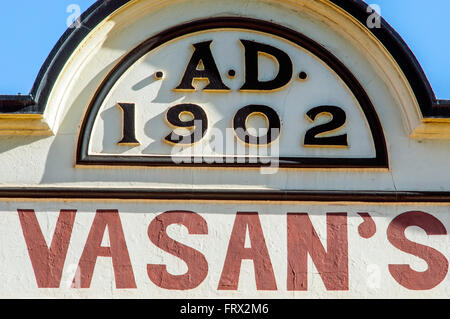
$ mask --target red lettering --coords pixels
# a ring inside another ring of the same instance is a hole
[[[208,264],[204,255],[192,248],[184,245],[170,238],[166,232],[168,226],[172,224],[179,224],[185,226],[188,230],[190,234],[208,234],[207,222],[199,215],[193,212],[183,211],[170,211],[159,215],[150,224],[148,230],[148,235],[152,243],[161,249],[183,260],[188,265],[188,271],[182,275],[173,275],[167,272],[166,265],[159,265],[151,264],[147,265],[148,276],[153,283],[162,288],[176,290],[183,290],[194,289],[202,283],[208,274]]]
[[[97,210],[92,226],[81,257],[79,262],[80,282],[81,288],[89,288],[92,279],[97,257],[111,257],[112,261],[116,284],[116,288],[123,289],[136,288],[136,284],[130,259],[123,232],[121,221],[117,210]],[[107,226],[110,242],[110,247],[103,247],[101,244]],[[74,284],[77,278],[74,278]]]
[[[308,252],[321,277],[327,290],[349,290],[348,255],[347,213],[341,213],[327,214],[327,252],[322,244],[315,230],[307,213],[289,213],[287,216],[287,235],[288,257],[288,266],[287,289],[291,291],[306,291],[308,287],[307,279],[308,269]]]
[[[253,261],[257,290],[277,290],[276,282],[270,258],[265,241],[258,213],[241,213],[237,213],[229,244],[226,258],[218,288],[220,290],[238,290],[238,285],[242,260],[249,259]],[[247,228],[251,244],[251,248],[245,248],[245,239]]]
[[[410,290],[426,290],[434,288],[445,279],[448,271],[448,261],[440,252],[430,247],[413,242],[407,239],[405,235],[405,230],[411,226],[416,226],[421,228],[425,231],[427,235],[447,235],[445,227],[438,219],[431,215],[420,211],[411,211],[400,215],[393,219],[387,230],[387,236],[390,243],[399,250],[418,257],[426,261],[428,265],[428,269],[423,272],[414,271],[408,264],[397,265],[389,264],[389,270],[393,278],[401,285]]]
[[[61,210],[57,222],[51,244],[49,249],[46,243],[40,227],[34,210],[22,210],[18,209],[18,214],[31,261],[37,282],[38,288],[59,288],[64,264],[66,257],[75,218],[76,210]]]

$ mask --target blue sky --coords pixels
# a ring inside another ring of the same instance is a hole
[[[67,20],[76,13],[71,4],[77,4],[83,12],[96,0],[19,0],[9,1],[3,0],[0,4],[0,37],[2,44],[0,67],[1,72],[0,83],[0,94],[25,94],[29,92],[41,66],[57,41],[67,28]],[[381,8],[381,14],[397,31],[403,38],[415,54],[429,79],[438,98],[450,99],[450,18],[450,0],[368,0],[368,4],[378,4]]]

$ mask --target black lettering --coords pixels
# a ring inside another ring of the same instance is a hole
[[[206,80],[210,83],[202,90],[207,91],[229,91],[230,89],[223,83],[218,69],[210,49],[211,41],[204,42],[193,44],[194,49],[195,49],[191,59],[189,62],[181,82],[174,90],[195,91],[193,84],[194,80]]]
[[[279,137],[281,128],[281,121],[276,111],[269,107],[264,105],[249,105],[240,109],[236,114],[233,120],[233,127],[237,138],[249,145],[268,145]],[[256,136],[252,135],[248,132],[246,123],[249,117],[256,114],[261,115],[265,117],[268,125],[268,130],[266,135],[262,136]]]
[[[346,115],[345,111],[338,107],[334,106],[318,106],[308,111],[306,115],[308,119],[312,122],[321,116],[327,116],[331,117],[331,120],[325,124],[319,125],[308,130],[305,135],[304,142],[304,146],[333,147],[348,147],[347,134],[344,134],[336,136],[320,136],[340,130],[346,123]]]
[[[188,135],[180,135],[174,132],[173,132],[163,139],[169,144],[184,145],[191,145],[201,140],[204,136],[208,128],[207,116],[204,110],[199,106],[195,104],[180,104],[170,108],[166,114],[166,121],[172,126],[176,128],[181,128],[192,129],[192,134]],[[180,117],[184,114],[189,114],[193,119],[184,122]]]
[[[122,132],[123,138],[117,143],[120,145],[140,145],[139,141],[135,138],[135,103],[118,103],[118,107],[122,110],[123,116],[123,125]]]
[[[245,82],[240,91],[270,91],[280,89],[289,83],[292,78],[293,72],[293,64],[289,56],[281,50],[272,46],[252,41],[244,40],[240,40],[245,49]],[[268,54],[278,62],[279,68],[278,74],[274,79],[267,81],[259,81],[258,78],[259,72],[258,61],[258,57],[260,53]]]

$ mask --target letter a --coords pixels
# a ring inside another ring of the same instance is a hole
[[[237,212],[235,221],[230,240],[227,254],[218,289],[221,290],[237,290],[241,269],[242,260],[248,259],[253,261],[257,290],[277,290],[276,282],[268,250],[265,241],[258,213],[251,213]],[[247,228],[251,244],[251,248],[245,248],[245,238]]]
[[[206,80],[210,83],[202,90],[207,91],[228,91],[230,90],[222,81],[219,71],[217,67],[210,48],[212,41],[204,42],[193,44],[195,50],[190,61],[180,84],[174,89],[177,91],[195,91],[193,84],[194,80]]]
[[[128,251],[126,244],[119,214],[117,210],[97,210],[92,226],[81,257],[79,262],[79,266],[81,277],[81,288],[89,288],[92,279],[97,257],[111,257],[115,276],[116,286],[119,289],[136,288],[135,280]],[[110,247],[102,247],[101,244],[107,225],[110,242]]]

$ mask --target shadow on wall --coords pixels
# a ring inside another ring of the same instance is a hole
[[[36,142],[37,141],[49,138],[49,136],[1,136],[0,134],[0,154],[2,154],[13,150],[19,147],[30,145]]]
[[[84,115],[86,109],[90,102],[89,98],[93,95],[99,84],[114,65],[113,62],[98,73],[83,89],[75,103],[70,107],[61,124],[60,129],[60,133],[56,134],[48,152],[44,171],[40,181],[41,184],[55,184],[75,182],[85,182],[89,183],[102,182],[117,182],[124,181],[132,183],[146,183],[150,182],[161,183],[179,183],[181,179],[185,183],[190,184],[193,180],[193,171],[185,169],[176,174],[167,174],[164,169],[137,169],[115,168],[108,167],[102,168],[94,167],[96,168],[75,168],[75,155],[79,131]],[[99,115],[106,120],[111,118],[111,114],[107,113]],[[144,89],[142,80],[138,85]],[[28,138],[24,138],[24,141],[33,142]],[[107,130],[111,130],[110,126]]]
[[[79,128],[90,99],[94,94],[101,82],[114,67],[121,58],[116,60],[97,72],[96,76],[89,81],[79,94],[74,104],[70,106],[60,126],[60,131],[56,134],[48,152],[44,170],[40,182],[42,184],[60,184],[74,182],[86,183],[107,182],[119,182],[124,181],[131,184],[136,183],[159,183],[168,185],[172,183],[190,185],[195,183],[212,184],[247,184],[249,179],[240,178],[238,174],[222,174],[220,180],[211,180],[208,169],[191,169],[187,168],[177,169],[175,174],[163,168],[134,168],[130,169],[113,167],[75,168],[75,155]],[[113,52],[123,52],[123,48],[132,48],[137,47],[136,38],[127,34],[127,29],[116,32],[113,38],[120,38],[120,41],[107,40],[103,45],[105,50]],[[131,89],[137,94],[141,94],[155,82],[153,74],[149,74],[131,84]],[[158,95],[148,102],[165,103],[169,105],[182,97],[180,94],[166,95]],[[258,182],[257,187],[268,184],[273,175],[261,175],[258,169],[250,171]],[[143,19],[134,22],[136,30],[147,30],[146,25],[150,22]],[[115,111],[108,111],[98,115],[106,119],[111,119]],[[149,126],[153,123],[146,123],[143,131],[151,137],[149,133]],[[163,82],[162,92],[170,91],[172,88],[163,87],[167,82]],[[160,114],[154,121],[164,120],[164,114]],[[226,172],[231,173],[239,168],[227,168]],[[112,130],[110,123],[106,123],[108,132]],[[108,145],[102,141],[105,150]],[[153,34],[148,34],[149,38]]]

